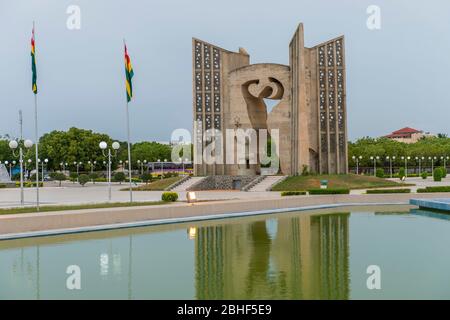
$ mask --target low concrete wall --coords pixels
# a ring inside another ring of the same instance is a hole
[[[9,215],[0,216],[0,235],[15,233],[19,233],[48,230],[75,228],[152,220],[197,217],[201,220],[201,216],[236,213],[236,217],[243,212],[291,208],[344,204],[408,204],[411,198],[438,198],[448,197],[448,194],[417,194],[349,195],[300,196],[273,199],[237,200],[204,202],[191,205],[185,203],[140,207],[98,209],[80,210],[44,213],[36,213]]]
[[[202,180],[201,182],[194,185],[189,188],[189,191],[212,190],[233,190],[233,181],[240,181],[240,189],[241,189],[248,184],[260,176],[226,176],[218,175],[216,176],[209,176]]]

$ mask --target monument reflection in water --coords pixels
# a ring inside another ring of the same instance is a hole
[[[157,227],[140,228],[0,242],[0,299],[11,298],[40,299],[90,299],[94,298],[117,299],[328,299],[349,299],[349,213],[318,215],[301,214],[257,217],[198,223],[197,225],[169,225]],[[82,290],[68,290],[66,286],[66,267],[73,264],[80,265],[82,277]]]
[[[349,242],[348,229],[349,213],[314,216],[308,215],[254,222],[247,224],[232,224],[199,228],[196,240],[196,292],[199,299],[349,299]]]

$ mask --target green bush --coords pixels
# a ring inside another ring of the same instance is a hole
[[[447,175],[447,171],[446,167],[441,167],[442,178],[445,178]]]
[[[166,178],[176,177],[180,175],[179,174],[178,172],[166,172],[168,173],[164,173],[163,176],[164,180]]]
[[[32,187],[36,187],[36,182],[26,182],[25,184],[24,182],[24,187],[28,188]],[[39,187],[43,187],[43,183],[41,182],[39,182]],[[19,185],[20,187],[20,182]]]
[[[126,177],[124,172],[116,172],[113,177],[114,181],[119,182],[119,184],[120,184],[125,181]]]
[[[400,180],[401,179],[404,177],[406,177],[406,175],[405,168],[401,167],[399,170],[398,176]]]
[[[351,190],[347,189],[310,189],[308,191],[310,195],[321,195],[338,194],[349,194]]]
[[[81,174],[78,179],[79,184],[84,187],[85,184],[90,181],[90,180],[89,176],[85,174]]]
[[[99,177],[99,174],[95,172],[93,172],[89,174],[89,178],[93,181],[94,185],[96,181]]]
[[[436,186],[434,187],[429,187],[418,189],[417,188],[417,193],[426,193],[443,192],[450,192],[450,186]]]
[[[301,175],[304,176],[308,176],[309,174],[309,169],[307,165],[303,165],[302,167],[302,171]]]
[[[161,197],[162,201],[169,202],[174,202],[178,200],[178,193],[174,192],[164,192]]]
[[[306,195],[306,191],[283,191],[282,193],[281,191],[281,196],[293,196],[302,195]]]
[[[141,178],[141,180],[147,184],[147,183],[152,181],[152,175],[148,173],[143,173],[145,174],[142,174],[140,178]]]
[[[434,181],[438,182],[442,180],[442,172],[441,168],[435,168],[433,172],[433,177]]]
[[[421,175],[422,179],[425,179],[423,180],[427,179],[428,175],[428,173],[426,172],[422,172]]]
[[[78,178],[78,174],[75,172],[71,172],[69,176],[71,181],[74,183],[76,182]]]
[[[96,182],[107,182],[107,179],[103,177],[101,177],[94,180]]]
[[[57,181],[59,181],[59,186],[61,186],[61,182],[66,180],[68,178],[65,175],[65,174],[58,172],[54,172],[50,174],[51,179]]]
[[[404,188],[402,189],[371,189],[367,190],[367,194],[381,194],[398,193],[410,193],[412,189],[408,189]]]
[[[384,169],[380,168],[379,167],[376,171],[376,177],[380,178],[384,178]]]
[[[0,184],[0,190],[2,188],[6,188],[6,185],[4,184]]]

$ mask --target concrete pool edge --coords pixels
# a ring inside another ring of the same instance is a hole
[[[336,203],[306,206],[259,210],[253,211],[234,212],[217,214],[192,216],[173,218],[157,219],[98,225],[86,226],[71,228],[54,229],[4,234],[0,234],[0,241],[27,238],[50,236],[55,236],[67,234],[83,233],[101,231],[152,226],[192,222],[196,222],[212,220],[217,220],[262,215],[306,211],[344,207],[367,206],[403,205],[410,206],[409,202],[374,202]]]

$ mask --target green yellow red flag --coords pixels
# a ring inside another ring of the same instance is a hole
[[[133,79],[134,73],[133,68],[132,66],[130,57],[129,57],[126,44],[124,44],[125,54],[125,66],[126,84],[126,88],[127,102],[130,102],[133,96],[132,77]]]
[[[33,26],[31,42],[31,52],[32,80],[32,90],[34,94],[37,94],[38,90],[37,89],[37,74],[36,69],[35,42],[35,33],[34,26]]]

